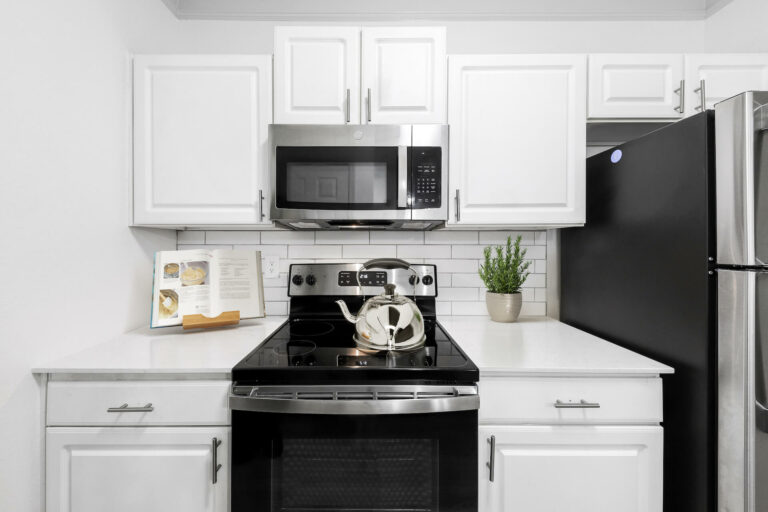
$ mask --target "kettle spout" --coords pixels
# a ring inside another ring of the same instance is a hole
[[[357,323],[358,317],[351,314],[346,304],[343,300],[337,300],[335,304],[338,304],[345,319],[351,323]]]

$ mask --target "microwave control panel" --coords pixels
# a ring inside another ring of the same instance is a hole
[[[441,170],[442,152],[440,147],[410,147],[409,153],[410,168],[412,172],[411,207],[414,209],[437,208],[441,207]]]

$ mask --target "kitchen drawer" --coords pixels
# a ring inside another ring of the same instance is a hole
[[[127,425],[230,425],[228,399],[230,381],[182,380],[178,381],[56,381],[48,383],[47,408],[47,426],[93,425],[104,426]],[[107,412],[111,408],[118,408],[124,404],[133,409],[151,404],[152,411]]]
[[[662,380],[658,377],[614,378],[518,377],[481,377],[479,386],[481,402],[479,417],[481,423],[532,424],[640,424],[658,423],[662,421]],[[555,406],[558,400],[566,404],[581,405],[582,400],[590,404],[599,404],[599,407],[560,408]]]

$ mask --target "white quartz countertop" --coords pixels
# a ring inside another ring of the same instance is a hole
[[[580,374],[589,375],[642,374],[649,375],[673,372],[672,368],[552,319],[537,317],[521,318],[518,323],[506,324],[492,322],[487,316],[471,317],[439,317],[439,321],[481,370],[481,375]],[[264,319],[243,321],[238,327],[185,332],[179,327],[157,329],[141,328],[52,363],[33,369],[33,373],[70,374],[213,374],[230,375],[231,368],[285,321],[286,317],[271,317]]]

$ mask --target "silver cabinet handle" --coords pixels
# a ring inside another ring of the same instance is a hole
[[[489,481],[492,482],[494,481],[495,473],[495,443],[496,445],[495,435],[493,435],[487,439],[487,442],[490,446],[490,451],[489,460],[486,464],[486,466],[489,470]]]
[[[578,402],[564,402],[560,400],[556,400],[554,404],[554,408],[601,408],[600,404],[597,402],[588,402],[582,399]]]
[[[679,88],[675,89],[674,93],[678,94],[680,99],[679,105],[673,109],[680,113],[684,113],[685,107],[685,80],[681,80]]]
[[[142,407],[129,407],[127,403],[125,403],[118,407],[111,407],[107,409],[107,413],[135,412],[152,412],[154,409],[152,403],[148,403]]]
[[[345,104],[346,112],[346,123],[350,123],[351,118],[350,109],[350,89],[346,89],[346,100]]]
[[[705,80],[701,78],[698,88],[694,89],[694,92],[700,93],[699,94],[700,105],[694,108],[697,110],[704,111],[706,108],[706,93]]]
[[[215,484],[217,483],[217,475],[222,466],[221,464],[218,464],[218,448],[223,442],[215,437],[212,440],[212,483]]]
[[[263,194],[263,190],[259,189],[258,191],[259,195],[259,219],[262,220],[264,219],[265,215],[263,212],[263,202],[264,198]]]
[[[367,88],[367,122],[371,123],[371,109],[372,111],[371,102],[371,88]]]
[[[455,205],[456,209],[455,214],[455,218],[456,222],[460,222],[460,190],[458,189],[456,190],[455,199]]]

